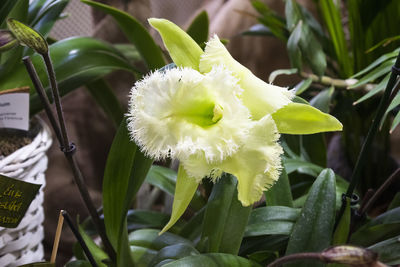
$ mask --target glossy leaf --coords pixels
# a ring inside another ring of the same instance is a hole
[[[340,67],[339,70],[342,74],[343,77],[347,77],[352,74],[352,70],[351,59],[347,48],[347,44],[343,28],[341,15],[340,14],[340,10],[338,6],[336,6],[333,0],[322,0],[318,1],[321,12],[328,31],[332,41],[336,56],[336,60],[338,61]]]
[[[195,245],[189,240],[174,234],[167,232],[159,236],[159,231],[154,229],[142,229],[129,233],[129,246],[138,246],[158,251],[164,247],[176,244],[185,244],[193,247]]]
[[[334,233],[333,238],[332,245],[339,245],[346,244],[347,242],[350,230],[351,216],[351,211],[350,198],[346,198],[346,204],[344,212],[338,224]]]
[[[362,246],[368,246],[383,240],[392,236],[393,234],[400,233],[400,207],[392,209],[380,215],[361,227],[357,231],[353,233],[349,243]]]
[[[149,265],[150,266],[155,266],[161,262],[164,262],[169,259],[172,260],[177,260],[185,257],[197,255],[201,254],[192,246],[184,243],[183,244],[179,243],[178,243],[168,246],[167,246],[159,250],[159,251],[152,260]]]
[[[93,1],[85,0],[81,0],[82,2],[91,6],[106,13],[114,18],[118,24],[120,29],[122,30],[130,42],[132,42],[138,50],[147,64],[147,66],[150,70],[154,70],[160,68],[166,64],[162,56],[161,50],[159,48],[156,44],[151,36],[142,24],[141,24],[134,18],[127,13],[119,10],[110,6],[106,5]]]
[[[199,267],[203,266],[212,267],[228,266],[233,267],[252,267],[261,266],[256,263],[241,257],[229,254],[217,253],[210,253],[208,254],[204,254],[186,257],[176,261],[174,261],[162,266],[167,267],[185,267],[189,266],[194,267]]]
[[[152,27],[156,29],[160,34],[163,40],[164,44],[168,51],[172,59],[177,66],[181,66],[190,67],[196,70],[199,70],[200,57],[203,53],[203,51],[200,47],[189,35],[176,25],[168,20],[162,19],[157,19],[153,18],[148,20]]]
[[[397,236],[381,242],[380,242],[369,247],[367,248],[379,254],[379,260],[384,263],[389,265],[393,265],[400,264],[400,236]]]
[[[328,113],[329,113],[331,99],[334,92],[334,87],[332,86],[323,90],[315,96],[310,100],[310,105],[311,105],[316,108],[323,112]]]
[[[3,0],[2,3],[2,5],[0,7],[0,26],[4,22],[10,12],[17,3],[21,1],[22,0]]]
[[[210,253],[219,252],[222,238],[224,233],[225,225],[228,219],[229,211],[236,188],[237,184],[237,180],[232,175],[226,174],[216,182],[213,188],[207,204],[203,222],[202,234],[200,244],[200,251]]]
[[[197,189],[198,185],[195,179],[188,176],[188,175],[181,164],[179,167],[176,184],[171,217],[169,221],[165,227],[164,227],[160,233],[161,235],[174,225],[183,214],[193,197]]]
[[[116,250],[119,260],[122,254],[126,256],[126,247],[122,245],[127,242],[125,237],[126,221],[126,215],[129,208],[136,193],[144,180],[152,161],[144,157],[142,153],[138,151],[135,143],[130,140],[129,134],[126,125],[125,119],[121,124],[114,139],[107,161],[103,182],[103,203],[104,219],[107,233],[112,244]]]
[[[335,205],[336,201],[335,186],[335,175],[331,169],[325,169],[320,174],[311,188],[305,204],[291,234],[286,252],[286,255],[302,252],[318,252],[328,247],[331,243],[331,235],[333,230],[335,215]],[[287,265],[290,266],[310,266],[306,263],[302,263],[298,262],[294,265]],[[313,266],[321,266],[315,262]]]
[[[392,133],[395,129],[400,123],[400,112],[398,112],[393,120],[390,131]]]
[[[172,196],[174,196],[177,176],[177,174],[174,170],[167,168],[155,165],[153,165],[150,169],[147,175],[146,180],[149,184],[153,185]],[[206,202],[199,192],[196,191],[190,204],[194,210],[198,210],[202,208],[206,203]]]
[[[378,67],[373,70],[364,76],[356,83],[348,87],[348,89],[355,88],[365,84],[369,82],[373,82],[376,79],[390,72],[391,68],[394,64],[395,63],[395,59],[392,59],[383,63]]]
[[[302,36],[302,21],[299,21],[295,28],[294,29],[291,33],[287,42],[287,49],[290,61],[292,67],[298,69],[298,70],[302,70],[302,52],[300,48],[300,44]],[[287,1],[288,4],[291,1]]]
[[[187,33],[191,36],[195,42],[201,46],[206,44],[204,43],[207,42],[208,38],[209,24],[209,20],[208,15],[206,11],[201,11],[195,18],[191,23],[188,29],[187,28]]]
[[[245,237],[267,235],[289,235],[292,231],[292,229],[300,214],[300,209],[291,208],[282,206],[269,206],[267,207],[262,207],[254,209],[251,213],[247,227],[246,226]]]
[[[87,84],[86,86],[88,90],[92,96],[108,116],[112,120],[116,126],[120,125],[122,120],[123,120],[124,114],[122,107],[112,89],[104,79],[99,79],[94,81]]]
[[[68,267],[92,267],[92,266],[88,261],[80,260],[76,260],[78,261],[73,261],[69,262],[64,266]]]
[[[41,33],[43,36],[47,37],[49,34],[55,23],[59,18],[61,14],[62,13],[69,2],[69,0],[56,0],[43,6],[40,11],[31,23],[32,27],[37,31]]]
[[[111,46],[103,42],[87,37],[78,37],[76,38],[71,38],[60,41],[50,46],[50,52],[59,85],[61,95],[64,95],[74,89],[111,72],[118,69],[132,72],[134,69],[118,51]],[[8,75],[0,77],[2,81],[0,91],[12,88],[15,88],[27,85],[31,87],[31,116],[41,110],[41,103],[26,72],[25,66],[21,63]],[[36,54],[32,57],[32,61],[36,68],[39,76],[47,91],[49,92],[47,75],[40,56]]]
[[[168,222],[169,216],[166,214],[160,212],[147,210],[129,210],[127,214],[127,225],[128,231],[131,231],[139,229],[148,228],[155,228],[160,229]]]
[[[247,30],[241,33],[242,35],[253,36],[273,36],[273,34],[271,30],[266,26],[262,24],[256,24],[252,26]]]
[[[281,171],[281,172],[280,176],[278,180],[269,190],[265,192],[266,204],[268,206],[282,206],[293,207],[293,199],[290,187],[288,176],[284,167]]]
[[[99,247],[97,245],[90,236],[87,235],[81,225],[78,225],[78,228],[81,235],[89,250],[99,267],[106,267],[106,265],[101,261],[103,260],[108,259],[108,257],[106,253]]]
[[[280,133],[293,134],[309,134],[321,132],[332,131],[338,131],[342,130],[342,124],[334,117],[328,114],[322,112],[316,109],[309,105],[296,103],[290,103],[272,114],[274,120]]]
[[[299,95],[306,91],[310,86],[312,84],[312,80],[311,78],[307,78],[307,79],[302,81],[296,85],[294,89],[297,96],[298,95]]]
[[[367,67],[355,74],[350,78],[356,78],[361,76],[369,72],[373,69],[380,65],[387,60],[395,58],[398,54],[400,50],[400,49],[396,49],[395,51],[385,54],[381,56],[372,63]]]
[[[376,95],[381,92],[383,92],[389,80],[391,73],[388,73],[373,89],[359,99],[355,102],[354,101],[354,105],[358,104]]]

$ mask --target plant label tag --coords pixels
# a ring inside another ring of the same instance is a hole
[[[40,184],[35,184],[22,181],[2,175],[0,173],[0,226],[8,228],[16,228],[24,216],[28,208],[35,197],[38,191],[41,186]]]
[[[29,127],[29,87],[24,87],[2,91],[0,93],[0,128],[8,128],[17,129],[21,130],[28,131]]]

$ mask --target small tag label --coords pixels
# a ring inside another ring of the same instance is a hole
[[[29,86],[20,88],[2,91],[0,93],[0,128],[10,128],[28,131],[29,127]]]
[[[16,228],[24,216],[28,208],[35,197],[38,191],[41,186],[40,184],[34,184],[14,179],[0,174],[0,226],[8,228]]]

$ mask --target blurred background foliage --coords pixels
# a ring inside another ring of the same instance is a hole
[[[330,112],[344,124],[344,131],[340,134],[319,134],[303,136],[284,135],[281,140],[285,153],[283,160],[284,167],[280,179],[246,217],[236,202],[236,180],[228,174],[214,186],[207,181],[203,182],[184,217],[166,234],[158,236],[158,232],[168,220],[168,214],[153,208],[165,204],[161,195],[173,195],[176,181],[176,172],[169,162],[159,162],[154,165],[130,142],[123,117],[125,111],[113,90],[113,84],[105,81],[104,76],[116,70],[123,70],[130,73],[137,79],[148,72],[162,67],[170,62],[144,26],[130,14],[95,1],[83,0],[82,2],[112,17],[125,35],[130,44],[110,44],[91,37],[75,37],[56,41],[48,36],[55,20],[62,19],[67,0],[34,0],[30,5],[28,0],[4,0],[0,10],[0,22],[4,30],[6,17],[14,17],[42,33],[51,44],[50,49],[62,95],[84,85],[118,129],[108,156],[103,179],[103,212],[107,233],[117,253],[117,266],[199,266],[206,263],[210,266],[260,266],[289,254],[305,252],[318,252],[332,245],[349,244],[365,247],[377,252],[381,261],[387,264],[400,264],[400,205],[399,182],[392,184],[379,199],[369,205],[369,210],[362,209],[372,196],[365,193],[370,189],[377,190],[398,168],[398,163],[391,156],[390,132],[394,131],[400,122],[398,108],[400,97],[396,95],[386,112],[362,175],[362,181],[357,188],[357,194],[363,199],[357,203],[347,203],[344,215],[338,219],[336,215],[342,204],[342,195],[347,189],[349,179],[375,113],[377,105],[389,79],[390,72],[399,52],[400,1],[354,0],[350,1],[316,0],[311,3],[316,6],[313,12],[294,0],[286,0],[284,16],[280,15],[263,1],[255,0],[251,1],[259,23],[242,33],[242,39],[249,35],[264,38],[276,38],[285,44],[292,69],[277,70],[269,76],[270,83],[281,75],[297,75],[302,81],[291,86],[296,92],[295,101],[306,102],[325,112]],[[41,65],[39,57],[26,48],[20,47],[0,55],[0,91],[31,84],[21,62],[22,56],[30,54],[44,84],[48,87],[44,69]],[[187,28],[187,32],[203,47],[209,36],[209,21],[207,13],[201,11]],[[95,233],[89,219],[81,224],[80,230],[99,266],[105,266],[109,256],[89,238]],[[146,210],[135,209],[135,198],[144,181],[152,186]],[[78,260],[66,266],[87,266],[86,258],[77,244],[73,249]],[[32,115],[42,110],[34,90],[30,93]],[[365,216],[356,216],[361,210]]]

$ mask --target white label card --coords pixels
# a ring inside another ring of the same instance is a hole
[[[0,92],[0,128],[10,128],[28,131],[29,129],[29,87],[22,87],[24,88],[19,88]]]

